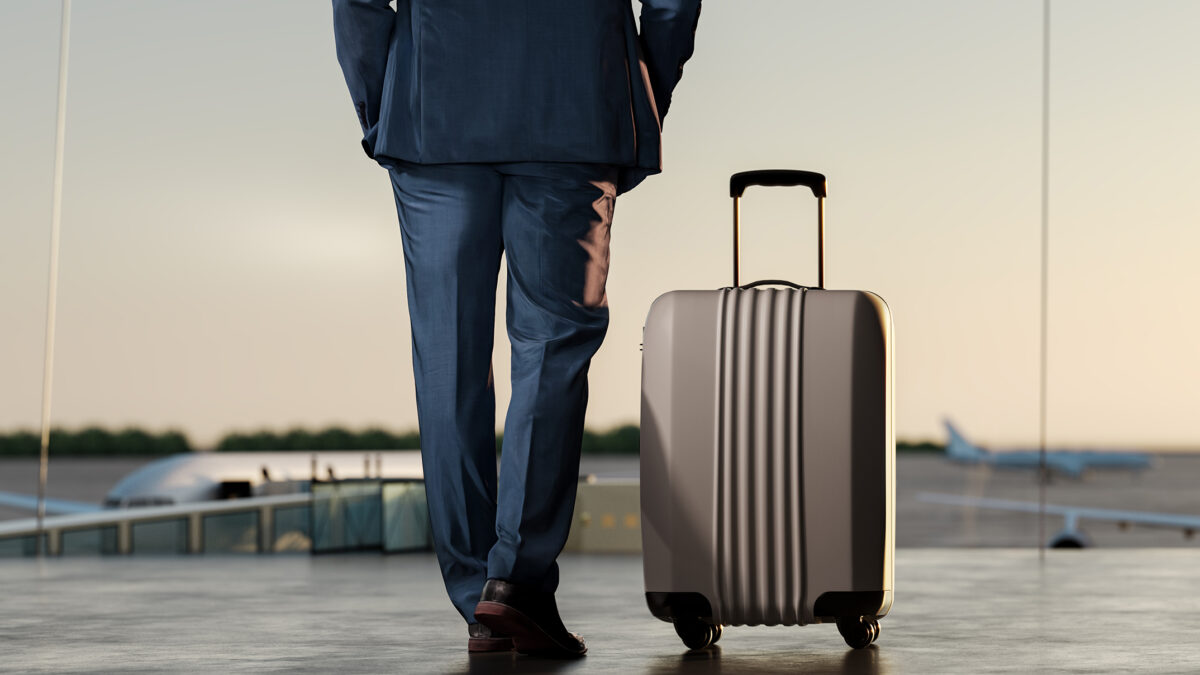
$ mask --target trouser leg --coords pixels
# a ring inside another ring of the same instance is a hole
[[[422,458],[435,549],[448,593],[457,609],[468,622],[474,622],[473,612],[487,576],[487,556],[494,543],[497,481],[495,447],[495,399],[491,365],[496,285],[502,248],[500,221],[502,176],[484,165],[428,166],[405,164],[391,172],[403,238]]]
[[[559,579],[556,559],[568,537],[577,487],[580,452],[588,392],[587,376],[590,360],[604,339],[609,319],[605,289],[608,267],[609,232],[615,200],[615,172],[606,166],[561,164],[501,165],[504,178],[502,229],[507,263],[507,327],[512,347],[512,396],[506,420],[500,471],[497,541],[488,558],[488,575],[555,591]]]

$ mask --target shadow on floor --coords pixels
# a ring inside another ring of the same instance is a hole
[[[887,672],[879,648],[874,645],[861,650],[850,650],[837,654],[819,654],[799,652],[783,652],[757,653],[752,655],[724,656],[719,645],[702,650],[655,658],[630,667],[645,666],[643,672],[653,675],[715,673],[759,674],[784,672],[812,674],[833,673],[856,675],[875,675]],[[584,668],[587,664],[587,657],[576,660],[557,660],[528,657],[514,653],[504,654],[477,654],[469,656],[469,666],[460,672],[476,675],[496,675],[514,673],[568,673]]]

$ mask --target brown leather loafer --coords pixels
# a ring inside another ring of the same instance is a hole
[[[560,618],[553,594],[541,591],[500,579],[490,579],[486,582],[480,601],[474,610],[476,619],[490,628],[493,634],[511,635],[515,650],[524,654],[571,658],[583,656],[588,651],[582,637],[567,631]]]
[[[513,650],[513,640],[509,637],[494,633],[485,625],[475,623],[468,626],[469,637],[468,642],[468,652],[504,652]]]

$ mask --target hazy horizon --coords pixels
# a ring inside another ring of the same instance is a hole
[[[113,0],[73,3],[53,424],[179,428],[201,446],[230,431],[330,426],[416,428],[402,253],[387,173],[362,156],[357,121],[336,62],[328,3]],[[940,0],[893,5],[758,0],[753,6],[706,2],[696,47],[665,123],[665,172],[618,200],[613,229],[609,336],[593,364],[588,427],[600,430],[638,421],[641,326],[652,299],[667,290],[729,285],[729,173],[773,166],[821,171],[829,176],[827,286],[877,291],[896,317],[897,437],[910,440],[942,439],[941,419],[948,416],[983,445],[1031,445],[1037,437],[1042,2]],[[1054,0],[1051,83],[1049,442],[1055,446],[1199,448],[1200,323],[1191,289],[1200,284],[1200,193],[1190,185],[1200,172],[1198,3]],[[0,7],[0,317],[0,431],[37,428],[40,412],[58,48],[59,3],[8,3]],[[758,189],[744,200],[744,276],[815,282],[813,204],[801,191]],[[501,278],[495,358],[499,420],[509,395]]]

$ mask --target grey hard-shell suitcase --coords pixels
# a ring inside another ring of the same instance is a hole
[[[644,328],[641,419],[641,498],[645,591],[652,614],[671,623],[689,648],[702,648],[719,639],[722,625],[801,625],[834,621],[850,647],[866,647],[879,636],[878,620],[892,604],[894,535],[894,472],[892,323],[884,300],[870,292],[824,290],[824,200],[827,182],[821,174],[799,171],[759,171],[734,174],[730,182],[734,206],[734,286],[715,291],[671,291],[654,300]],[[819,284],[814,288],[773,280],[738,286],[740,197],[752,185],[808,186],[819,201]]]

